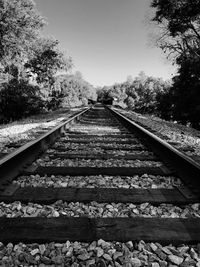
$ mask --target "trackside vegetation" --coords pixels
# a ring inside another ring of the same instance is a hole
[[[74,106],[87,104],[87,98],[95,97],[95,93],[94,89],[89,83],[85,82],[80,74],[68,75],[73,66],[72,58],[59,49],[59,41],[48,37],[44,37],[41,32],[47,23],[37,10],[34,1],[30,0],[14,0],[10,1],[4,0],[0,0],[0,122],[6,122],[42,112],[59,108],[63,106]]]

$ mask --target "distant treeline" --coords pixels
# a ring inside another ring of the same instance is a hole
[[[144,72],[140,72],[138,76],[133,79],[133,78],[129,76],[126,81],[121,83],[117,83],[112,86],[105,86],[97,89],[97,96],[100,101],[104,101],[107,99],[113,99],[113,105],[121,107],[130,109],[142,114],[154,114],[164,119],[169,120],[177,121],[184,124],[190,124],[195,128],[199,129],[199,113],[200,103],[194,98],[192,102],[192,97],[194,97],[192,90],[189,89],[187,90],[188,94],[179,94],[179,88],[175,87],[177,77],[173,78],[173,80],[166,81],[162,80],[164,79],[147,76]],[[185,105],[181,106],[185,101]]]
[[[113,98],[113,104],[126,108],[127,107],[140,113],[152,113],[156,114],[160,116],[167,116],[169,119],[171,115],[167,113],[166,104],[164,99],[166,94],[168,94],[171,87],[171,81],[165,81],[160,78],[156,78],[148,76],[143,72],[140,72],[138,76],[134,80],[130,75],[125,82],[116,84],[112,86],[105,86],[102,88],[98,88],[97,91],[98,99],[102,99]]]
[[[43,36],[41,32],[46,23],[44,19],[37,11],[34,1],[30,0],[14,0],[10,1],[2,0],[0,2],[0,94],[0,121],[5,122],[49,110],[56,109],[62,106],[73,106],[86,104],[88,98],[95,97],[95,91],[93,87],[83,79],[80,73],[68,75],[73,66],[72,59],[59,49],[59,42],[57,40]],[[61,75],[58,73],[66,73]]]

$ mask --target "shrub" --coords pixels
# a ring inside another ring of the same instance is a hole
[[[174,98],[172,93],[172,89],[169,90],[165,92],[158,93],[156,97],[156,110],[155,114],[163,119],[168,120],[169,120],[173,119],[174,109]]]
[[[40,88],[37,86],[31,85],[27,82],[23,80],[18,80],[14,79],[7,83],[3,84],[3,85],[0,92],[0,110],[1,118],[2,122],[7,122],[31,115],[40,113],[44,107],[44,102],[41,95]]]
[[[134,109],[135,105],[135,100],[132,98],[134,97],[128,96],[125,100],[124,102],[126,103],[129,109]]]
[[[62,108],[63,98],[64,98],[63,93],[57,90],[54,90],[49,96],[49,97],[46,102],[47,104],[48,111],[49,110],[56,110],[60,108],[61,106]]]

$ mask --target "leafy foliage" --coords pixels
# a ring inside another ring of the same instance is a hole
[[[43,107],[50,109],[56,109],[62,106],[66,99],[71,105],[70,101],[74,101],[72,97],[68,96],[67,90],[71,90],[70,94],[75,96],[79,99],[79,104],[86,103],[86,99],[91,93],[91,86],[84,81],[80,75],[75,78],[76,74],[72,79],[74,86],[70,89],[62,87],[59,81],[59,74],[68,72],[73,66],[71,58],[66,56],[59,48],[59,42],[53,39],[42,37],[41,30],[45,24],[45,20],[37,11],[33,0],[0,0],[0,81],[1,85],[0,98],[0,110],[5,122],[6,121],[17,119],[41,111]]]
[[[62,75],[58,77],[56,84],[56,88],[61,92],[62,96],[62,106],[74,106],[83,105],[87,104],[87,100],[90,99],[96,100],[96,91],[92,85],[85,81],[79,71],[77,73],[69,75]]]
[[[56,75],[58,71],[68,71],[72,66],[72,62],[71,58],[66,58],[62,52],[58,49],[58,44],[59,44],[57,40],[41,38],[34,44],[33,51],[34,51],[34,55],[25,65],[25,66],[28,70],[30,74],[30,75],[35,74],[36,76],[36,81],[40,84],[45,84],[49,86],[49,87],[53,87],[53,86],[55,82],[55,75]]]
[[[100,90],[97,91],[98,95],[98,99],[104,99],[109,97],[113,97],[115,99],[114,104],[116,105],[123,106],[122,103],[126,103],[129,108],[142,113],[159,113],[157,96],[162,93],[166,91],[169,86],[169,82],[164,82],[162,79],[150,77],[141,72],[135,79],[128,78],[126,82],[108,87],[104,87]]]
[[[170,90],[165,94],[159,95],[160,107],[166,105],[166,111],[162,110],[161,115],[164,117],[170,117],[183,123],[187,123],[190,122],[195,128],[200,128],[200,70],[200,0],[188,1],[190,0],[179,0],[175,1],[167,0],[152,0],[152,7],[156,10],[155,15],[153,20],[160,26],[162,27],[158,44],[169,55],[173,56],[174,60],[178,66],[178,74],[173,79],[173,84]]]
[[[35,3],[31,0],[14,0],[10,1],[4,0],[0,0],[0,78],[1,82],[0,101],[0,111],[1,117],[5,122],[11,120],[18,119],[21,117],[40,112],[44,104],[39,87],[28,83],[24,66],[25,62],[33,55],[33,47],[38,38],[41,30],[45,24],[45,21],[41,15],[36,11]]]
[[[15,120],[24,117],[41,112],[44,107],[45,103],[42,99],[42,94],[41,96],[40,88],[37,86],[31,85],[26,82],[23,80],[21,80],[14,79],[3,85],[1,90],[0,91],[0,113],[2,117],[1,119],[3,122],[7,122],[11,120]]]
[[[190,122],[195,128],[200,128],[200,71],[200,62],[199,58],[192,57],[187,59],[184,63],[182,63],[179,69],[179,75],[174,78],[174,83],[172,88],[171,93],[173,97],[173,115],[175,119],[182,122],[186,124],[186,123]]]
[[[179,0],[175,1],[169,0],[153,0],[151,6],[157,10],[153,19],[160,27],[162,29],[158,40],[158,45],[166,52],[173,53],[175,60],[177,56],[184,55],[186,58],[188,54],[196,54],[196,56],[200,56],[198,52],[199,45],[200,39],[200,0],[196,0],[192,1],[188,0]]]
[[[58,41],[51,39],[40,38],[33,48],[34,52],[34,56],[24,65],[30,77],[36,77],[35,79],[38,84],[42,85],[44,91],[46,96],[47,102],[47,108],[53,110],[57,109],[61,106],[63,95],[61,91],[56,89],[56,76],[58,72],[62,71],[67,72],[72,66],[72,59],[69,57],[68,59],[58,48]]]
[[[9,71],[9,66],[13,64],[20,68],[20,67],[31,51],[32,43],[34,43],[40,31],[45,24],[43,17],[38,13],[32,0],[14,0],[10,1],[4,0],[0,0],[0,58],[0,62],[2,66],[7,67],[7,71]]]

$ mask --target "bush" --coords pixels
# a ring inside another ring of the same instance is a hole
[[[54,90],[49,96],[49,97],[46,102],[47,106],[47,109],[50,110],[56,110],[60,108],[61,107],[62,107],[63,100],[64,96],[63,93],[57,90]]]
[[[129,109],[134,109],[135,105],[135,100],[132,98],[134,97],[128,96],[125,100],[124,102],[126,103]]]
[[[163,119],[168,120],[169,120],[173,119],[174,109],[174,98],[172,93],[172,89],[169,89],[168,91],[160,93],[157,94],[156,99],[156,110],[155,114]]]
[[[7,122],[19,119],[23,117],[28,117],[26,116],[37,114],[41,112],[45,105],[45,103],[42,98],[40,90],[41,89],[37,86],[31,85],[27,82],[23,80],[17,81],[19,80],[14,79],[7,83],[3,84],[1,89],[0,92],[0,106],[1,122]]]

